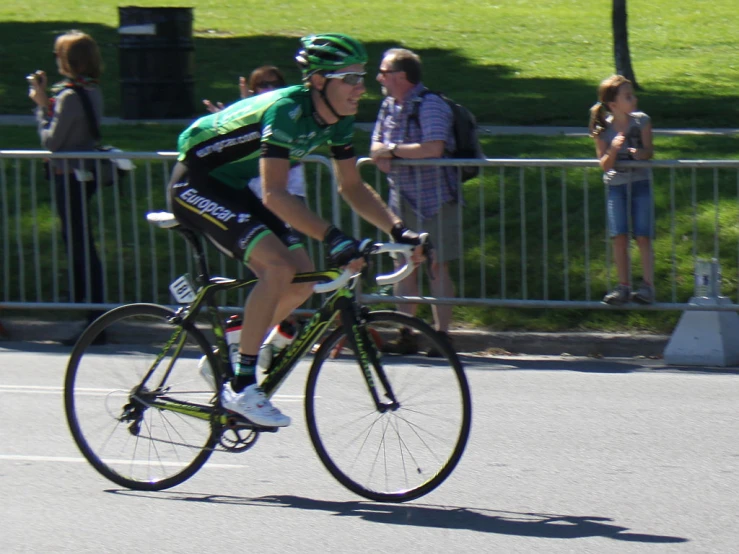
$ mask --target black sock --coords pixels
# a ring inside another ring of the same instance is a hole
[[[232,389],[236,392],[240,392],[245,388],[256,383],[256,367],[257,355],[252,355],[240,354],[239,362],[236,364],[235,375],[231,382]]]

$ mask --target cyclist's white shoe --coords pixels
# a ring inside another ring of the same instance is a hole
[[[224,385],[221,394],[221,402],[223,407],[231,411],[238,413],[250,421],[259,425],[267,427],[285,427],[289,425],[291,421],[289,417],[281,413],[267,398],[261,388],[256,385],[249,386],[239,393],[234,392],[230,382]]]

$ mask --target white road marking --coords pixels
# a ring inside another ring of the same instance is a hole
[[[86,459],[81,457],[48,456],[26,455],[6,455],[0,454],[0,461],[44,462],[53,463],[88,463]],[[106,459],[105,462],[109,464],[136,465],[147,465],[175,467],[183,467],[187,465],[179,462],[170,462],[154,460],[150,461],[138,461],[111,459]],[[244,469],[249,466],[237,464],[227,464],[207,462],[203,468],[234,469]]]
[[[51,390],[58,391],[62,390],[62,387],[56,386],[46,386],[24,385],[13,385],[1,384],[0,389],[26,389],[47,390]]]
[[[10,385],[0,384],[0,394],[4,392],[26,394],[52,394],[56,395],[63,394],[65,388],[57,386],[19,385]],[[81,387],[76,389],[76,396],[85,396],[108,395],[118,391],[121,395],[128,395],[127,391],[119,389],[89,388]],[[279,394],[272,397],[273,399],[288,402],[302,402],[304,399],[304,395],[281,395]],[[197,391],[204,393],[207,391]]]

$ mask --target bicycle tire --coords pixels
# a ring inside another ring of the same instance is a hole
[[[176,486],[193,476],[209,458],[221,434],[213,419],[202,420],[174,412],[146,406],[146,390],[136,395],[132,393],[177,327],[183,327],[187,347],[177,354],[172,345],[147,384],[153,385],[171,363],[171,371],[166,377],[167,397],[213,407],[217,397],[212,387],[207,386],[197,371],[198,360],[205,355],[212,367],[218,363],[206,337],[193,324],[170,323],[173,310],[154,304],[129,304],[109,311],[93,322],[83,333],[72,351],[65,378],[65,412],[72,436],[87,461],[102,475],[118,485],[135,490],[154,491]],[[106,346],[93,346],[100,333],[105,333]],[[131,333],[142,333],[131,341]],[[191,346],[198,348],[194,359]],[[217,376],[215,388],[221,384]]]
[[[346,357],[356,359],[356,354],[341,325],[332,332],[317,351],[307,379],[305,411],[310,438],[319,457],[332,476],[348,489],[363,497],[379,502],[403,502],[413,500],[431,492],[449,477],[461,458],[469,436],[472,410],[469,386],[460,361],[451,346],[427,324],[415,318],[392,311],[369,312],[363,326],[373,337],[385,336],[403,327],[412,329],[422,344],[436,347],[442,354],[441,358],[380,356],[380,363],[399,403],[399,409],[379,413],[367,387],[366,380],[358,362],[355,371],[346,367]],[[336,358],[336,347],[343,342],[343,353]],[[382,383],[375,377],[375,382],[379,392],[384,391]],[[431,418],[431,424],[418,424],[423,417]],[[431,440],[441,440],[441,446],[430,447]]]

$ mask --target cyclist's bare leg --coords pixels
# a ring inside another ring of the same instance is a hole
[[[314,283],[306,283],[302,284],[294,284],[289,287],[281,297],[279,303],[276,308],[273,320],[268,328],[270,329],[285,319],[289,317],[291,313],[311,296]],[[290,256],[297,273],[311,272],[314,271],[314,266],[305,248],[300,248],[289,251]],[[261,277],[257,272],[257,277]]]
[[[272,322],[277,316],[279,306],[282,311],[286,311],[285,302],[289,305],[302,302],[310,290],[310,284],[293,285],[292,280],[298,269],[302,269],[304,260],[301,256],[292,254],[277,236],[268,233],[252,247],[247,264],[260,277],[246,300],[240,343],[239,358],[234,368],[234,378],[226,384],[221,392],[221,401],[223,407],[241,415],[257,424],[272,427],[282,427],[290,424],[290,418],[274,407],[257,384],[256,370],[257,356],[264,335]]]
[[[311,269],[310,261],[303,249],[291,251],[274,235],[268,235],[257,243],[251,253],[248,264],[259,279],[246,300],[240,344],[240,353],[250,355],[257,355],[263,338],[267,330],[304,301],[311,293],[312,287],[310,283],[294,285],[290,283],[297,272]],[[303,251],[302,255],[297,252]]]

